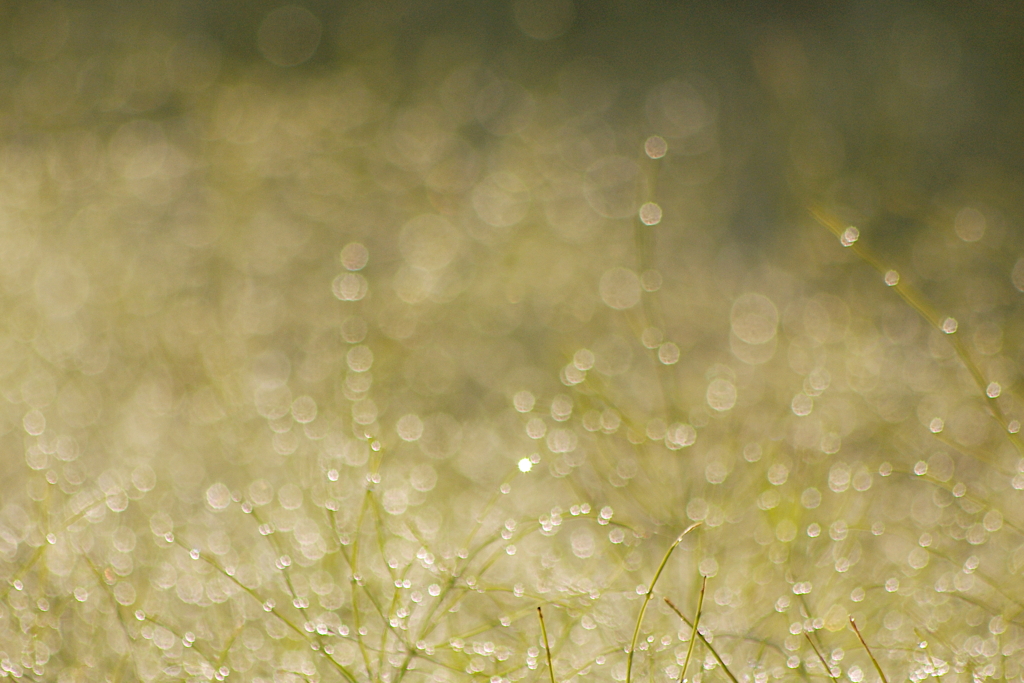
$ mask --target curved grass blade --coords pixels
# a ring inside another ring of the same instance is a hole
[[[639,635],[643,618],[650,600],[653,594],[654,588],[671,555],[686,535],[699,526],[701,522],[697,522],[689,527],[681,533],[670,547],[668,548],[649,585],[637,619],[629,650],[627,657],[627,662],[626,683],[631,683],[631,678],[632,666],[636,645]]]

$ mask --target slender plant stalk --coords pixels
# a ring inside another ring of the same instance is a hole
[[[672,545],[668,548],[649,585],[646,593],[638,616],[627,657],[627,662],[626,683],[631,683],[631,676],[633,660],[637,642],[642,623],[643,618],[650,600],[653,594],[654,588],[671,555],[686,535],[699,526],[701,522],[697,522],[690,526],[679,535]]]
[[[858,628],[854,618],[851,615],[850,620],[851,626],[867,653],[883,683],[889,683],[881,667]]]
[[[980,368],[973,360],[966,346],[957,334],[956,325],[949,329],[944,327],[944,317],[927,301],[923,295],[904,281],[895,270],[889,268],[865,246],[858,241],[859,233],[853,226],[845,225],[840,219],[819,206],[813,206],[808,209],[816,220],[840,239],[843,245],[849,248],[873,268],[887,277],[887,285],[893,277],[890,287],[909,305],[915,310],[935,329],[948,335],[957,355],[974,380],[985,399],[991,413],[1020,455],[1024,457],[1024,442],[1018,434],[1010,431],[1009,421],[999,404],[996,397],[988,395],[986,379]]]
[[[246,593],[263,605],[266,611],[267,602],[253,589],[242,583],[233,572],[229,572],[218,562],[205,554],[200,554],[200,559],[213,568]],[[314,640],[305,630],[284,615],[276,606],[272,606],[268,611],[299,636],[308,643],[319,642],[319,638]],[[332,655],[321,648],[319,652],[325,658],[351,683],[357,683],[355,676],[343,665],[338,662]],[[194,547],[184,542],[175,536],[171,542],[190,552]]]
[[[698,628],[702,612],[703,604],[706,591],[707,577],[703,575],[702,580],[702,585],[698,600],[698,605],[692,627],[691,635],[681,672],[680,671],[679,683],[684,683],[686,672],[691,659],[698,633]]]
[[[556,683],[552,660],[550,647],[545,623],[541,606],[537,606],[537,611],[543,637],[550,679],[551,683]]]
[[[827,662],[807,632],[805,630],[804,635],[809,644],[823,666],[827,675],[829,676],[834,683],[838,683],[838,678],[833,674],[831,666]]]
[[[728,667],[720,655],[704,635],[697,631],[697,637],[699,637],[702,643],[706,646],[732,683],[740,683]],[[688,620],[669,598],[664,598],[666,603],[679,617],[687,626],[693,626],[693,623]]]

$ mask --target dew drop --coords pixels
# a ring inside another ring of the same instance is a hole
[[[358,301],[364,298],[368,292],[369,288],[368,282],[362,275],[350,272],[338,275],[332,283],[332,291],[335,297],[343,301]]]
[[[369,252],[365,246],[357,242],[353,242],[346,245],[340,252],[340,261],[345,268],[350,271],[357,271],[362,269],[367,264],[369,256]]]
[[[950,317],[946,317],[942,322],[940,327],[942,331],[946,334],[952,334],[956,332],[958,327],[958,323],[955,318]]]
[[[858,229],[853,226],[849,226],[842,234],[840,238],[841,245],[845,247],[850,247],[858,241],[860,234]]]
[[[999,397],[1002,391],[1001,386],[998,382],[990,382],[986,388],[986,395],[990,398],[994,399]]]
[[[725,379],[715,379],[709,385],[706,394],[706,399],[709,406],[713,409],[720,412],[728,411],[735,406],[737,399],[737,394],[736,387],[729,381]]]
[[[596,358],[593,352],[588,349],[584,348],[578,350],[574,353],[572,363],[574,367],[581,371],[585,372],[593,368],[596,361]]]
[[[890,287],[898,284],[900,280],[900,276],[898,272],[894,270],[889,270],[885,273],[884,278],[885,284]]]
[[[523,390],[516,393],[513,398],[513,404],[516,411],[522,413],[526,413],[531,412],[535,404],[535,400],[534,396],[530,391]]]
[[[665,365],[674,365],[680,360],[680,349],[675,343],[667,342],[658,347],[658,357],[660,362]]]
[[[648,226],[654,226],[661,222],[663,213],[661,208],[657,203],[649,202],[642,205],[639,210],[639,215],[641,222]]]
[[[662,158],[666,155],[668,148],[667,142],[660,136],[655,135],[648,138],[645,143],[645,152],[650,159],[658,159]]]
[[[223,510],[231,503],[231,494],[229,489],[224,483],[217,483],[207,488],[206,497],[209,506],[216,510]]]
[[[791,409],[794,414],[801,417],[811,414],[813,407],[813,399],[809,396],[803,393],[799,393],[791,400]]]

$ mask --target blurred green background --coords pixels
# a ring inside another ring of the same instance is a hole
[[[890,678],[1018,679],[1022,674],[1024,461],[1019,436],[1024,340],[1024,10],[1018,2],[705,3],[532,0],[505,2],[6,2],[0,4],[0,571],[0,670],[29,680],[463,680],[517,681],[546,676],[535,607],[545,605],[558,681],[622,679],[637,613],[666,549],[684,528],[701,521],[669,562],[641,630],[631,677],[678,680],[691,632],[659,598],[669,597],[692,618],[703,574],[710,583],[690,680],[824,677],[823,658],[849,681],[875,680],[876,671],[846,622],[854,615]],[[843,243],[810,215],[812,206],[842,233]]]

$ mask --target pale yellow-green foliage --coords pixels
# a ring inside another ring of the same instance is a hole
[[[818,28],[859,47],[850,53],[790,16],[769,24],[720,6],[694,15],[682,5],[519,0],[470,8],[410,2],[235,8],[207,15],[182,2],[140,6],[12,2],[4,5],[0,76],[0,672],[38,681],[539,681],[682,681],[1020,679],[1024,671],[1024,456],[1021,452],[1024,260],[1020,175],[980,129],[1007,125],[985,97],[1008,97],[979,41],[1000,36],[898,3],[874,20],[852,15]]]

